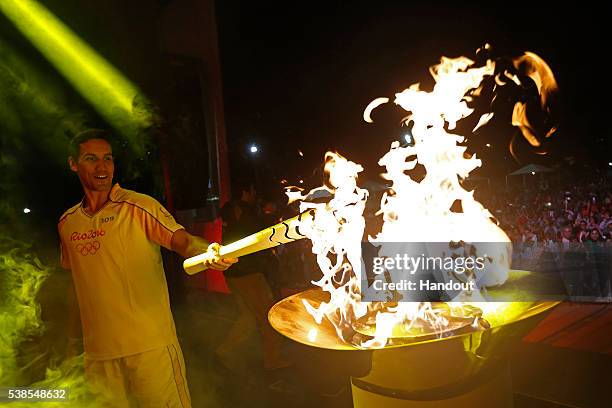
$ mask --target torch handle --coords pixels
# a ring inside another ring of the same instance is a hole
[[[300,223],[313,218],[315,211],[311,209],[302,213],[295,217],[289,219],[251,235],[227,245],[220,247],[219,254],[221,258],[236,258],[283,244],[295,241],[306,237],[299,229]],[[207,269],[206,263],[210,258],[210,254],[208,252],[186,259],[183,263],[184,270],[191,275]]]

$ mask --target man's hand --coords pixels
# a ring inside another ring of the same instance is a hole
[[[223,271],[229,268],[234,263],[238,262],[238,258],[220,258],[219,251],[220,247],[218,243],[213,243],[208,246],[207,253],[210,254],[210,260],[206,261],[205,265],[209,268],[215,270]]]
[[[202,238],[192,235],[181,229],[174,232],[171,243],[173,252],[174,251],[186,259],[206,252],[209,256],[210,260],[206,260],[206,267],[211,269],[223,271],[230,267],[234,263],[238,262],[238,258],[226,258],[222,259],[219,255],[219,244],[217,243],[210,244]]]

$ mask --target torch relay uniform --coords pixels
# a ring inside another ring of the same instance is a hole
[[[125,189],[115,184],[110,192],[109,199],[97,213],[89,215],[83,207],[83,201],[66,211],[59,220],[58,229],[61,241],[62,267],[71,270],[80,310],[85,356],[85,372],[93,391],[105,399],[110,398],[112,406],[129,406],[130,400],[136,400],[139,406],[190,407],[190,401],[182,352],[177,340],[160,250],[160,246],[170,249],[173,232],[183,228],[154,198]]]

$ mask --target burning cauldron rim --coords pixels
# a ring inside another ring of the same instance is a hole
[[[500,302],[501,303],[530,303],[532,304],[514,319],[491,327],[487,329],[467,333],[451,334],[445,337],[435,338],[428,338],[423,340],[409,341],[399,344],[387,345],[381,348],[360,348],[345,342],[336,337],[337,340],[336,347],[329,347],[313,342],[308,342],[307,336],[291,336],[278,327],[277,319],[275,315],[282,306],[292,301],[306,299],[308,293],[319,293],[323,291],[318,288],[311,288],[284,298],[275,304],[268,312],[268,319],[271,325],[276,331],[292,340],[304,345],[317,348],[339,351],[361,351],[384,350],[408,347],[456,339],[463,337],[471,336],[475,333],[489,332],[495,329],[520,322],[534,316],[548,311],[557,306],[562,301]],[[317,324],[304,308],[303,313],[307,315],[314,327],[320,328],[325,324],[331,325],[332,324],[324,319],[321,325]],[[528,271],[512,270],[510,272],[526,272]]]

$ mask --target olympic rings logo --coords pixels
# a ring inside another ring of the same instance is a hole
[[[94,255],[100,247],[100,243],[97,241],[92,241],[94,242],[90,242],[83,244],[78,244],[76,247],[77,251],[83,256],[92,255]]]

